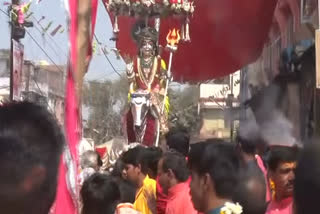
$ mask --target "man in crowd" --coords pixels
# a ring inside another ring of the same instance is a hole
[[[266,214],[293,214],[293,195],[295,175],[294,171],[295,171],[297,163],[298,153],[298,147],[275,146],[270,147],[270,152],[268,160],[268,173],[271,180],[274,185],[274,196],[268,206]]]
[[[120,192],[117,184],[110,176],[102,174],[95,173],[86,180],[83,184],[81,191],[81,197],[83,205],[82,210],[82,214],[102,214],[115,213],[116,208],[117,204],[120,199]]]
[[[225,143],[212,143],[200,142],[192,146],[189,155],[188,163],[191,170],[191,176],[192,178],[190,186],[190,192],[193,204],[196,210],[202,213],[209,214],[220,214],[221,211],[225,206],[227,202],[231,203],[234,192],[234,188],[237,184],[240,167],[240,161],[233,145]],[[239,210],[240,214],[241,210]]]
[[[174,150],[178,152],[184,156],[187,157],[189,152],[189,148],[190,138],[189,134],[186,131],[182,130],[173,130],[169,132],[168,132],[166,136],[166,142],[169,149]]]
[[[157,179],[158,163],[162,155],[162,151],[160,148],[156,147],[149,147],[147,148],[146,149],[145,156],[144,160],[147,166],[148,172],[149,177],[153,179]]]
[[[102,161],[99,154],[95,151],[90,151],[90,150],[85,152],[81,155],[80,162],[81,168],[82,170],[79,176],[80,178],[80,184],[82,185],[85,180],[89,177],[96,172],[98,172],[100,168],[102,165]]]
[[[320,184],[320,146],[318,142],[314,142],[306,147],[302,153],[296,171],[294,191],[294,200],[295,214],[300,214],[317,213],[319,208],[319,204]]]
[[[240,131],[237,137],[237,147],[239,152],[240,152],[242,160],[245,166],[245,167],[252,168],[258,167],[264,176],[266,188],[266,194],[265,198],[268,203],[271,199],[271,192],[267,174],[267,170],[265,165],[264,162],[259,154],[259,150],[263,150],[264,146],[264,142],[258,137],[257,136],[257,134],[253,135],[254,136],[251,140],[244,136],[241,136],[241,132]]]
[[[243,213],[248,214],[265,214],[267,206],[266,199],[265,200],[266,194],[265,195],[266,190],[265,179],[260,169],[254,165],[246,168],[242,169],[239,175],[239,181],[237,187],[235,188],[235,192],[233,197],[233,201],[239,202],[243,208]]]
[[[137,191],[134,204],[134,208],[139,211],[143,214],[149,214],[153,213],[148,205],[148,199],[150,195],[156,197],[156,181],[150,178],[147,174],[148,169],[146,164],[144,160],[146,152],[146,148],[139,146],[129,150],[123,154],[122,160],[125,165],[126,175],[127,175],[127,179],[135,185],[137,189]]]
[[[198,212],[194,208],[189,193],[190,191],[189,184],[187,181],[189,176],[189,172],[186,161],[184,156],[176,152],[167,152],[160,160],[158,166],[158,174],[159,178],[158,180],[165,193],[168,195],[168,199],[166,207],[166,214],[195,214]]]
[[[173,150],[181,154],[185,157],[187,157],[189,150],[189,144],[190,138],[189,134],[185,131],[181,129],[171,129],[166,135],[166,142],[168,149]],[[162,188],[159,183],[158,181],[157,183],[157,187],[156,192],[157,196],[156,203],[157,210],[157,214],[164,214],[166,211],[167,198],[168,196],[163,192]]]
[[[61,130],[53,116],[48,112],[46,108],[33,104],[25,102],[20,102],[16,103],[11,103],[0,105],[0,170],[1,174],[0,179],[0,207],[1,213],[19,214],[24,213],[43,214],[47,214],[55,198],[56,190],[58,165],[64,142],[64,137]]]

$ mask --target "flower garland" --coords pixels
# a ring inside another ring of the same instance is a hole
[[[195,9],[194,2],[190,0],[108,0],[107,7],[109,11],[114,12],[120,15],[124,15],[141,14],[145,13],[146,11],[150,14],[155,13],[155,14],[166,15],[171,14],[192,15]]]
[[[226,202],[224,206],[224,207],[221,208],[220,214],[242,214],[243,210],[242,206],[238,203],[236,203]]]

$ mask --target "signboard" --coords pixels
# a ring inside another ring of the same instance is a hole
[[[13,39],[12,41],[13,47],[12,52],[13,50],[13,56],[12,61],[13,65],[12,84],[13,89],[12,90],[13,96],[13,100],[17,100],[15,101],[21,100],[22,79],[23,65],[24,59],[23,61],[24,51],[24,46],[19,42]]]
[[[316,11],[317,7],[317,0],[301,0],[301,8],[300,6],[301,12],[300,11],[301,17],[301,23],[304,24],[308,23],[312,23],[312,19],[315,11]]]

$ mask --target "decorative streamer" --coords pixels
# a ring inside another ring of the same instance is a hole
[[[62,25],[60,23],[50,34],[51,36],[55,36],[60,29],[61,27],[62,29]]]
[[[46,33],[49,29],[53,23],[53,21],[50,21],[44,29],[43,27],[43,33]]]

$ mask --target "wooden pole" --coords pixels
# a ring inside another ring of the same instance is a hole
[[[320,136],[320,30],[318,30],[320,29],[316,30],[316,40],[315,38],[316,48],[316,74],[315,76],[316,80],[314,102],[314,113],[315,129],[314,133],[316,136]]]
[[[88,57],[88,49],[90,44],[91,22],[91,0],[79,0],[78,5],[78,21],[77,54],[77,58],[78,56],[77,63],[77,69],[75,73],[75,77],[77,90],[77,95],[79,104],[79,108],[81,105],[82,90],[83,80],[84,76],[88,69],[89,63],[91,59],[89,58]]]

